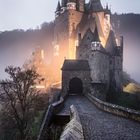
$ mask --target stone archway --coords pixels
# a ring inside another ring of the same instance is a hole
[[[81,80],[82,79],[76,78],[74,78],[70,80],[69,85],[69,94],[82,94],[83,92],[83,84]]]

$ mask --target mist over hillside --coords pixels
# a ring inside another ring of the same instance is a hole
[[[5,77],[4,72],[4,68],[9,65],[17,65],[21,66],[25,61],[27,59],[28,59],[36,47],[40,46],[46,50],[46,62],[50,62],[52,56],[53,46],[53,38],[54,26],[54,22],[50,22],[52,23],[43,23],[40,27],[39,29],[30,29],[26,31],[22,30],[17,30],[1,32],[0,35],[0,79]],[[113,29],[115,30],[116,34],[120,34],[124,36],[124,70],[131,75],[131,77],[140,82],[140,52],[140,27],[139,29],[140,23],[140,15],[138,14],[124,14],[120,15],[114,14],[112,17]]]
[[[47,53],[46,58],[48,62],[52,54],[52,52],[50,48],[52,48],[53,36],[54,23],[53,22],[49,23],[44,22],[40,27],[40,29],[34,29],[36,30],[30,29],[26,31],[22,30],[17,30],[1,32],[0,35],[0,79],[5,77],[4,71],[5,67],[9,65],[22,66],[25,61],[30,58],[31,55],[35,48],[41,47],[45,49]]]
[[[125,14],[119,15],[115,14],[112,16],[113,28],[115,29],[116,33],[124,36],[124,70],[131,75],[132,78],[139,82],[140,82],[140,14]]]

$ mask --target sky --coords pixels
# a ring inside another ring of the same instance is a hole
[[[54,18],[54,13],[58,0],[0,0],[0,31],[18,29],[23,29],[36,28],[44,22],[48,22],[53,20]],[[139,9],[140,1],[140,0],[101,0],[102,4],[105,5],[108,3],[112,10],[112,12],[123,13],[140,13],[140,7]]]

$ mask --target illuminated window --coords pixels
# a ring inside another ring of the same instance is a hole
[[[94,50],[92,51],[96,50],[100,50],[101,45],[100,42],[92,42],[91,45],[91,50]]]

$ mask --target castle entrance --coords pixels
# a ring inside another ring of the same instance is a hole
[[[70,80],[69,85],[69,94],[82,94],[83,90],[83,86],[82,81],[78,78],[74,78]]]

